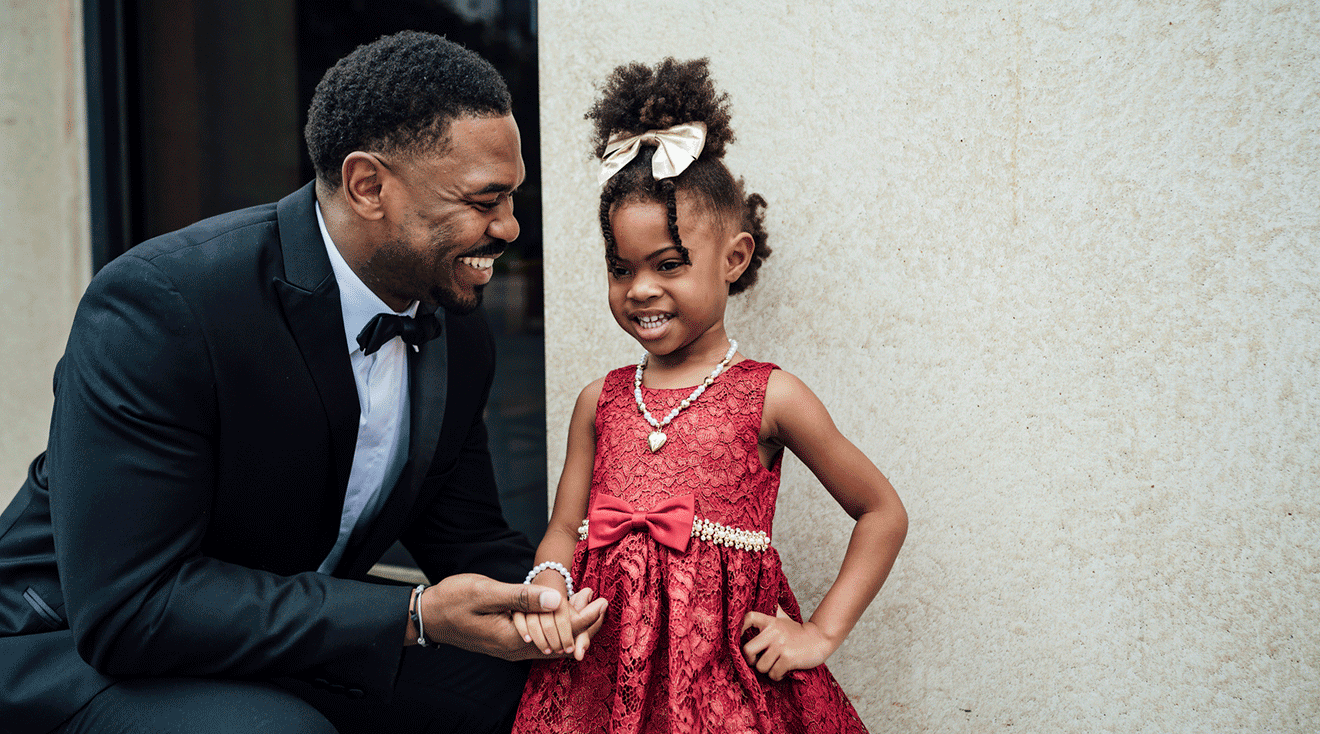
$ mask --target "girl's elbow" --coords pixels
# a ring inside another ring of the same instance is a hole
[[[865,513],[859,519],[859,523],[864,518],[870,518],[872,531],[878,536],[882,536],[889,539],[899,545],[903,543],[907,535],[909,524],[908,514],[901,502],[896,501],[891,503],[887,503]]]
[[[892,527],[891,531],[900,545],[905,541],[909,525],[909,519],[906,510],[900,503],[897,507],[892,520],[891,521]]]

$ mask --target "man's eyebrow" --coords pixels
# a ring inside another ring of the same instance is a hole
[[[492,182],[481,189],[475,192],[471,195],[478,196],[496,193],[505,193],[514,194],[518,192],[518,187],[511,187],[506,184],[496,182]]]

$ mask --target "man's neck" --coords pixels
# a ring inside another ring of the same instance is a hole
[[[318,181],[316,187],[316,197],[327,232],[334,246],[357,277],[390,308],[396,312],[402,312],[410,306],[411,302],[380,291],[367,271],[366,265],[374,251],[372,238],[369,231],[371,223],[362,221],[344,202],[342,187],[327,192]]]

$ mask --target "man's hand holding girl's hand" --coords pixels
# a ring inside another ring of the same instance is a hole
[[[566,619],[566,638],[570,640],[578,657],[604,622],[605,599],[592,600],[592,590],[582,589],[565,603],[562,590],[534,584],[507,584],[476,574],[459,574],[444,579],[427,590],[422,597],[423,624],[429,639],[508,660],[542,658],[544,646],[531,647],[526,640],[531,630],[519,629],[514,618],[523,617],[525,627],[527,614],[554,618],[557,633],[559,617]]]
[[[600,626],[599,620],[592,628],[584,629],[573,622],[574,616],[582,613],[591,601],[594,592],[589,589],[582,589],[572,596],[569,604],[564,604],[552,609],[513,611],[512,618],[513,624],[525,643],[532,645],[544,655],[574,655],[577,660],[582,659],[591,637]],[[562,594],[566,592],[566,586],[561,576],[553,570],[546,570],[534,579],[535,584],[556,590]],[[592,606],[598,605],[603,614],[606,602],[599,598]]]
[[[745,615],[742,632],[755,627],[759,633],[743,647],[744,656],[748,663],[761,673],[766,674],[773,680],[780,681],[791,670],[813,668],[825,662],[829,655],[838,647],[838,643],[831,640],[812,622],[799,623],[786,615],[781,606],[773,617],[759,612],[750,612]]]
[[[535,646],[543,655],[570,654],[581,661],[590,642],[590,638],[600,626],[599,620],[593,627],[575,633],[574,616],[583,614],[579,610],[588,606],[594,593],[591,589],[582,589],[570,597],[570,604],[563,605],[551,612],[532,613],[512,612],[512,619],[515,627],[525,642]],[[603,612],[606,603],[604,599],[598,599],[592,606],[598,605]]]

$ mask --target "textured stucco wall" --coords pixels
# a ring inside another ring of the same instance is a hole
[[[767,200],[774,256],[729,315],[730,330],[751,357],[776,361],[818,391],[842,429],[891,477],[911,512],[911,532],[893,576],[831,665],[875,732],[1313,732],[1320,722],[1320,292],[1320,4],[1275,2],[845,3],[546,0],[539,9],[546,240],[548,406],[551,476],[558,477],[571,402],[583,384],[640,353],[608,316],[585,113],[598,80],[617,62],[709,55],[718,82],[732,94],[737,141],[726,159]],[[798,462],[786,468],[775,537],[798,595],[811,608],[829,587],[850,522]]]
[[[27,465],[45,446],[52,402],[51,379],[54,367],[63,350],[76,304],[91,275],[86,186],[86,134],[81,3],[76,0],[13,0],[0,4],[0,172],[0,292],[0,460],[0,506],[7,505],[25,476]]]

